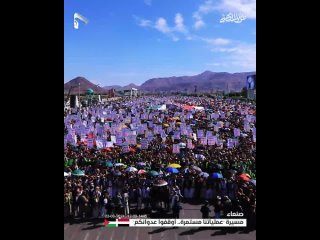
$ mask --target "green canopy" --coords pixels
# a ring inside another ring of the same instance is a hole
[[[157,176],[160,174],[156,171],[153,170],[148,172],[151,176]]]
[[[65,161],[64,165],[65,167],[69,167],[73,165],[74,160],[72,159],[68,159],[70,160]]]
[[[72,172],[72,175],[77,176],[83,176],[86,174],[84,172],[79,169],[75,170]]]
[[[93,89],[90,88],[86,90],[86,94],[88,95],[92,95],[94,93]]]
[[[113,167],[113,163],[109,161],[108,160],[105,164],[106,167]]]

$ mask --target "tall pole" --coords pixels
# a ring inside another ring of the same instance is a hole
[[[79,85],[79,90],[78,88],[79,92],[79,96],[78,101],[79,109],[80,107],[80,103],[81,105],[80,100],[80,81],[78,85]]]
[[[100,84],[96,84],[97,89],[97,91]],[[96,97],[98,98],[99,94],[98,92]],[[98,99],[97,102],[99,102]]]

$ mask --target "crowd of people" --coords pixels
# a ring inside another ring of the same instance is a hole
[[[64,203],[65,217],[96,218],[116,214],[128,215],[133,213],[172,212],[174,218],[178,218],[182,202],[207,202],[201,209],[204,218],[212,217],[221,218],[231,211],[240,212],[251,221],[255,220],[256,204],[256,143],[255,118],[256,108],[254,103],[231,99],[172,96],[170,97],[141,97],[132,99],[128,98],[76,109],[65,109],[64,122],[65,143],[64,148]]]

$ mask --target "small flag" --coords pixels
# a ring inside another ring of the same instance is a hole
[[[113,221],[111,222],[105,219],[103,224],[104,224],[105,227],[118,227],[116,220],[115,222]]]
[[[117,218],[118,227],[129,227],[130,226],[130,222],[129,218],[119,218],[118,220]]]

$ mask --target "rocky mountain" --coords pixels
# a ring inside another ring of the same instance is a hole
[[[136,88],[140,90],[149,92],[172,91],[183,91],[194,92],[196,88],[197,92],[207,92],[220,90],[239,91],[246,86],[246,79],[248,75],[256,74],[253,72],[242,72],[238,73],[216,72],[206,71],[202,73],[194,76],[187,76],[156,78],[150,79],[145,82],[140,86],[136,85],[132,83],[123,87],[119,85],[114,85],[106,86],[102,88],[92,83],[88,80],[83,77],[78,77],[64,84],[64,90],[66,94],[69,91],[70,87],[74,87],[71,92],[71,94],[78,94],[79,90],[79,82],[80,84],[80,93],[84,93],[89,88],[93,89],[95,93],[106,93],[109,89],[114,89],[117,91],[128,90],[132,88]]]
[[[94,84],[85,78],[83,77],[77,77],[64,84],[64,92],[67,93],[69,92],[70,88],[72,88],[71,93],[72,94],[79,94],[79,86],[80,88],[80,94],[84,94],[85,93],[87,89],[91,88],[94,92],[95,93],[102,94],[107,92],[107,90],[101,87]]]
[[[137,85],[136,85],[132,83],[131,84],[124,86],[123,87],[119,85],[116,85],[106,86],[102,88],[109,90],[110,89],[114,89],[118,91],[125,90],[130,90],[131,88],[135,88],[139,89],[141,87]]]
[[[246,78],[248,75],[255,74],[255,72],[228,73],[226,72],[216,72],[206,71],[198,75],[192,76],[171,77],[163,78],[155,78],[148,80],[142,84],[140,88],[144,91],[183,91],[194,92],[196,88],[198,92],[222,90],[239,91],[246,86]]]

